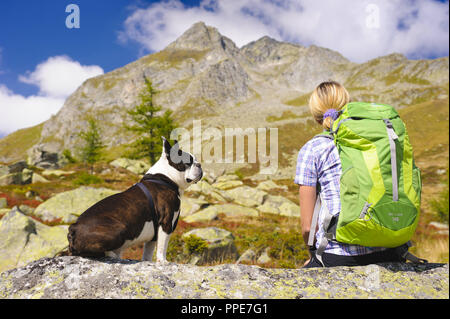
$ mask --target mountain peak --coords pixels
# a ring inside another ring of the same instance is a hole
[[[203,22],[201,21],[194,24],[187,30],[178,38],[167,47],[169,49],[173,49],[196,50],[203,51],[201,50],[214,49],[220,47],[225,50],[227,46],[230,47],[236,48],[235,44],[229,39],[221,35],[215,27],[208,26]]]

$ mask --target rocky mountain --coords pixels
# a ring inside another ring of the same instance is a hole
[[[124,129],[124,124],[129,122],[127,111],[137,103],[139,94],[144,85],[144,77],[151,79],[158,93],[155,101],[165,109],[171,109],[181,127],[191,129],[193,120],[202,119],[202,130],[212,126],[221,129],[225,127],[275,127],[279,128],[280,159],[281,167],[292,167],[293,157],[306,138],[311,136],[315,128],[307,125],[309,113],[307,106],[308,96],[318,83],[330,79],[337,80],[346,86],[354,100],[379,101],[391,104],[400,109],[426,102],[438,100],[448,105],[449,65],[448,57],[431,60],[409,60],[401,54],[393,54],[377,58],[361,64],[353,63],[337,52],[312,45],[307,47],[291,43],[277,41],[266,36],[239,48],[228,38],[220,34],[218,30],[200,22],[195,24],[176,40],[161,51],[145,56],[134,62],[106,74],[86,80],[66,101],[64,105],[56,115],[40,125],[15,132],[0,140],[0,162],[9,162],[25,158],[38,151],[61,153],[65,148],[75,152],[79,140],[78,133],[86,126],[86,116],[95,116],[102,130],[104,141],[109,149],[111,159],[121,156],[126,145],[133,141],[133,136]],[[297,141],[295,145],[286,140],[286,135]],[[292,133],[293,127],[299,128],[296,133]],[[233,170],[242,165],[228,167]]]

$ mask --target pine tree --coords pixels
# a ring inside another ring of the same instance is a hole
[[[100,130],[95,120],[92,117],[87,119],[88,125],[87,131],[83,131],[79,133],[80,138],[84,141],[84,145],[81,149],[81,156],[83,162],[91,165],[91,173],[93,170],[93,164],[98,161],[101,157],[101,151],[104,146],[101,140],[100,134]]]
[[[135,125],[125,127],[128,129],[136,133],[139,137],[133,144],[133,152],[130,156],[136,158],[149,158],[151,164],[153,165],[156,161],[162,150],[161,143],[161,136],[169,137],[170,133],[176,126],[172,117],[172,110],[167,110],[162,114],[160,115],[162,108],[154,104],[153,99],[158,92],[153,88],[151,81],[145,78],[145,87],[139,96],[141,103],[131,110],[128,113]]]

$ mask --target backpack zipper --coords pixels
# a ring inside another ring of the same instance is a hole
[[[383,119],[383,120],[386,125],[387,133],[389,141],[390,146],[391,160],[391,164],[392,186],[393,200],[394,202],[398,201],[398,185],[397,168],[397,164],[396,147],[395,140],[398,140],[398,137],[394,130],[393,125],[389,119]]]

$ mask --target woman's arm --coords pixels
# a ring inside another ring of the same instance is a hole
[[[299,196],[301,221],[302,235],[306,244],[308,241],[309,235],[312,218],[316,201],[316,186],[308,186],[300,185],[299,190]]]

